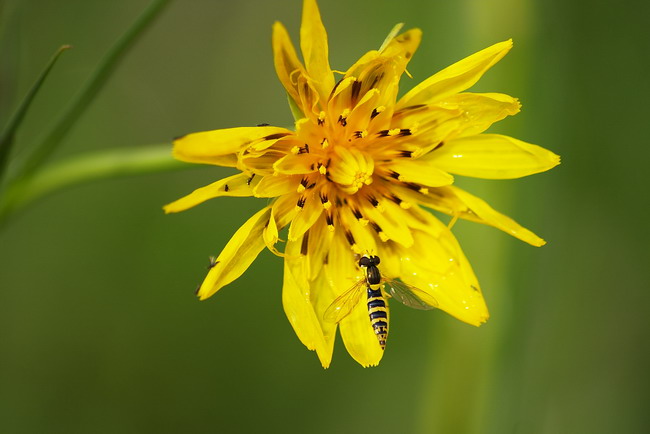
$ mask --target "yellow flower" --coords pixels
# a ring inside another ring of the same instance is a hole
[[[339,324],[322,319],[331,302],[365,276],[358,264],[359,255],[375,255],[381,258],[381,273],[427,292],[436,302],[436,306],[460,320],[477,326],[486,321],[489,315],[476,278],[450,229],[424,208],[494,226],[536,247],[545,244],[543,240],[473,195],[452,185],[452,174],[492,179],[511,179],[545,171],[559,164],[559,157],[546,149],[503,135],[482,133],[493,123],[520,111],[519,101],[505,94],[464,92],[509,51],[513,41],[500,42],[466,58],[429,77],[397,100],[399,80],[420,42],[421,30],[413,29],[388,38],[380,49],[367,52],[336,81],[329,64],[327,38],[315,0],[304,0],[301,30],[302,64],[282,23],[273,24],[274,65],[296,115],[295,131],[273,126],[233,128],[190,134],[174,141],[174,157],[184,161],[237,168],[239,173],[199,189],[165,207],[167,213],[182,211],[218,196],[250,196],[275,199],[243,224],[224,248],[197,293],[202,301],[241,275],[265,247],[284,258],[283,306],[289,320],[302,343],[316,352],[324,368],[330,365],[337,326],[350,355],[363,366],[376,366],[384,353],[370,325],[366,304],[360,302]],[[281,230],[288,228],[284,252],[277,251]]]

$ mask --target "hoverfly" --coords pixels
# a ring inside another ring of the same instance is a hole
[[[429,310],[438,306],[437,300],[422,290],[406,284],[400,281],[387,278],[381,274],[378,268],[380,261],[379,256],[362,256],[358,264],[364,271],[365,276],[333,301],[326,310],[323,317],[325,321],[337,323],[349,315],[358,304],[365,289],[366,289],[368,311],[371,325],[382,349],[385,349],[388,332],[388,320],[387,297],[391,297],[409,307],[422,310]]]

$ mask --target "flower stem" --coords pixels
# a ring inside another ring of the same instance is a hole
[[[102,151],[97,151],[79,155],[46,167],[30,177],[12,184],[0,200],[0,224],[16,211],[24,207],[36,199],[51,193],[74,185],[97,180],[137,174],[161,172],[193,167],[177,161],[172,158],[169,144],[159,144],[131,149],[125,149],[121,148]]]

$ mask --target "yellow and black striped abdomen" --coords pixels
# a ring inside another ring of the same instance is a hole
[[[375,290],[368,284],[367,291],[367,303],[370,320],[373,330],[376,335],[382,350],[385,349],[388,333],[388,311],[386,305],[386,301],[382,293],[381,286],[377,286]]]

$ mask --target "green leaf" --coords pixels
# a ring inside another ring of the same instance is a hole
[[[14,113],[11,117],[0,135],[0,180],[1,180],[9,158],[11,149],[14,142],[15,133],[20,126],[31,104],[54,65],[62,53],[72,47],[69,45],[64,45],[59,48],[52,57]]]
[[[104,57],[93,74],[69,106],[63,112],[53,127],[48,133],[18,173],[18,177],[26,177],[35,171],[52,153],[60,143],[67,133],[104,85],[121,60],[143,32],[152,22],[169,0],[154,0],[136,21],[118,41]]]

